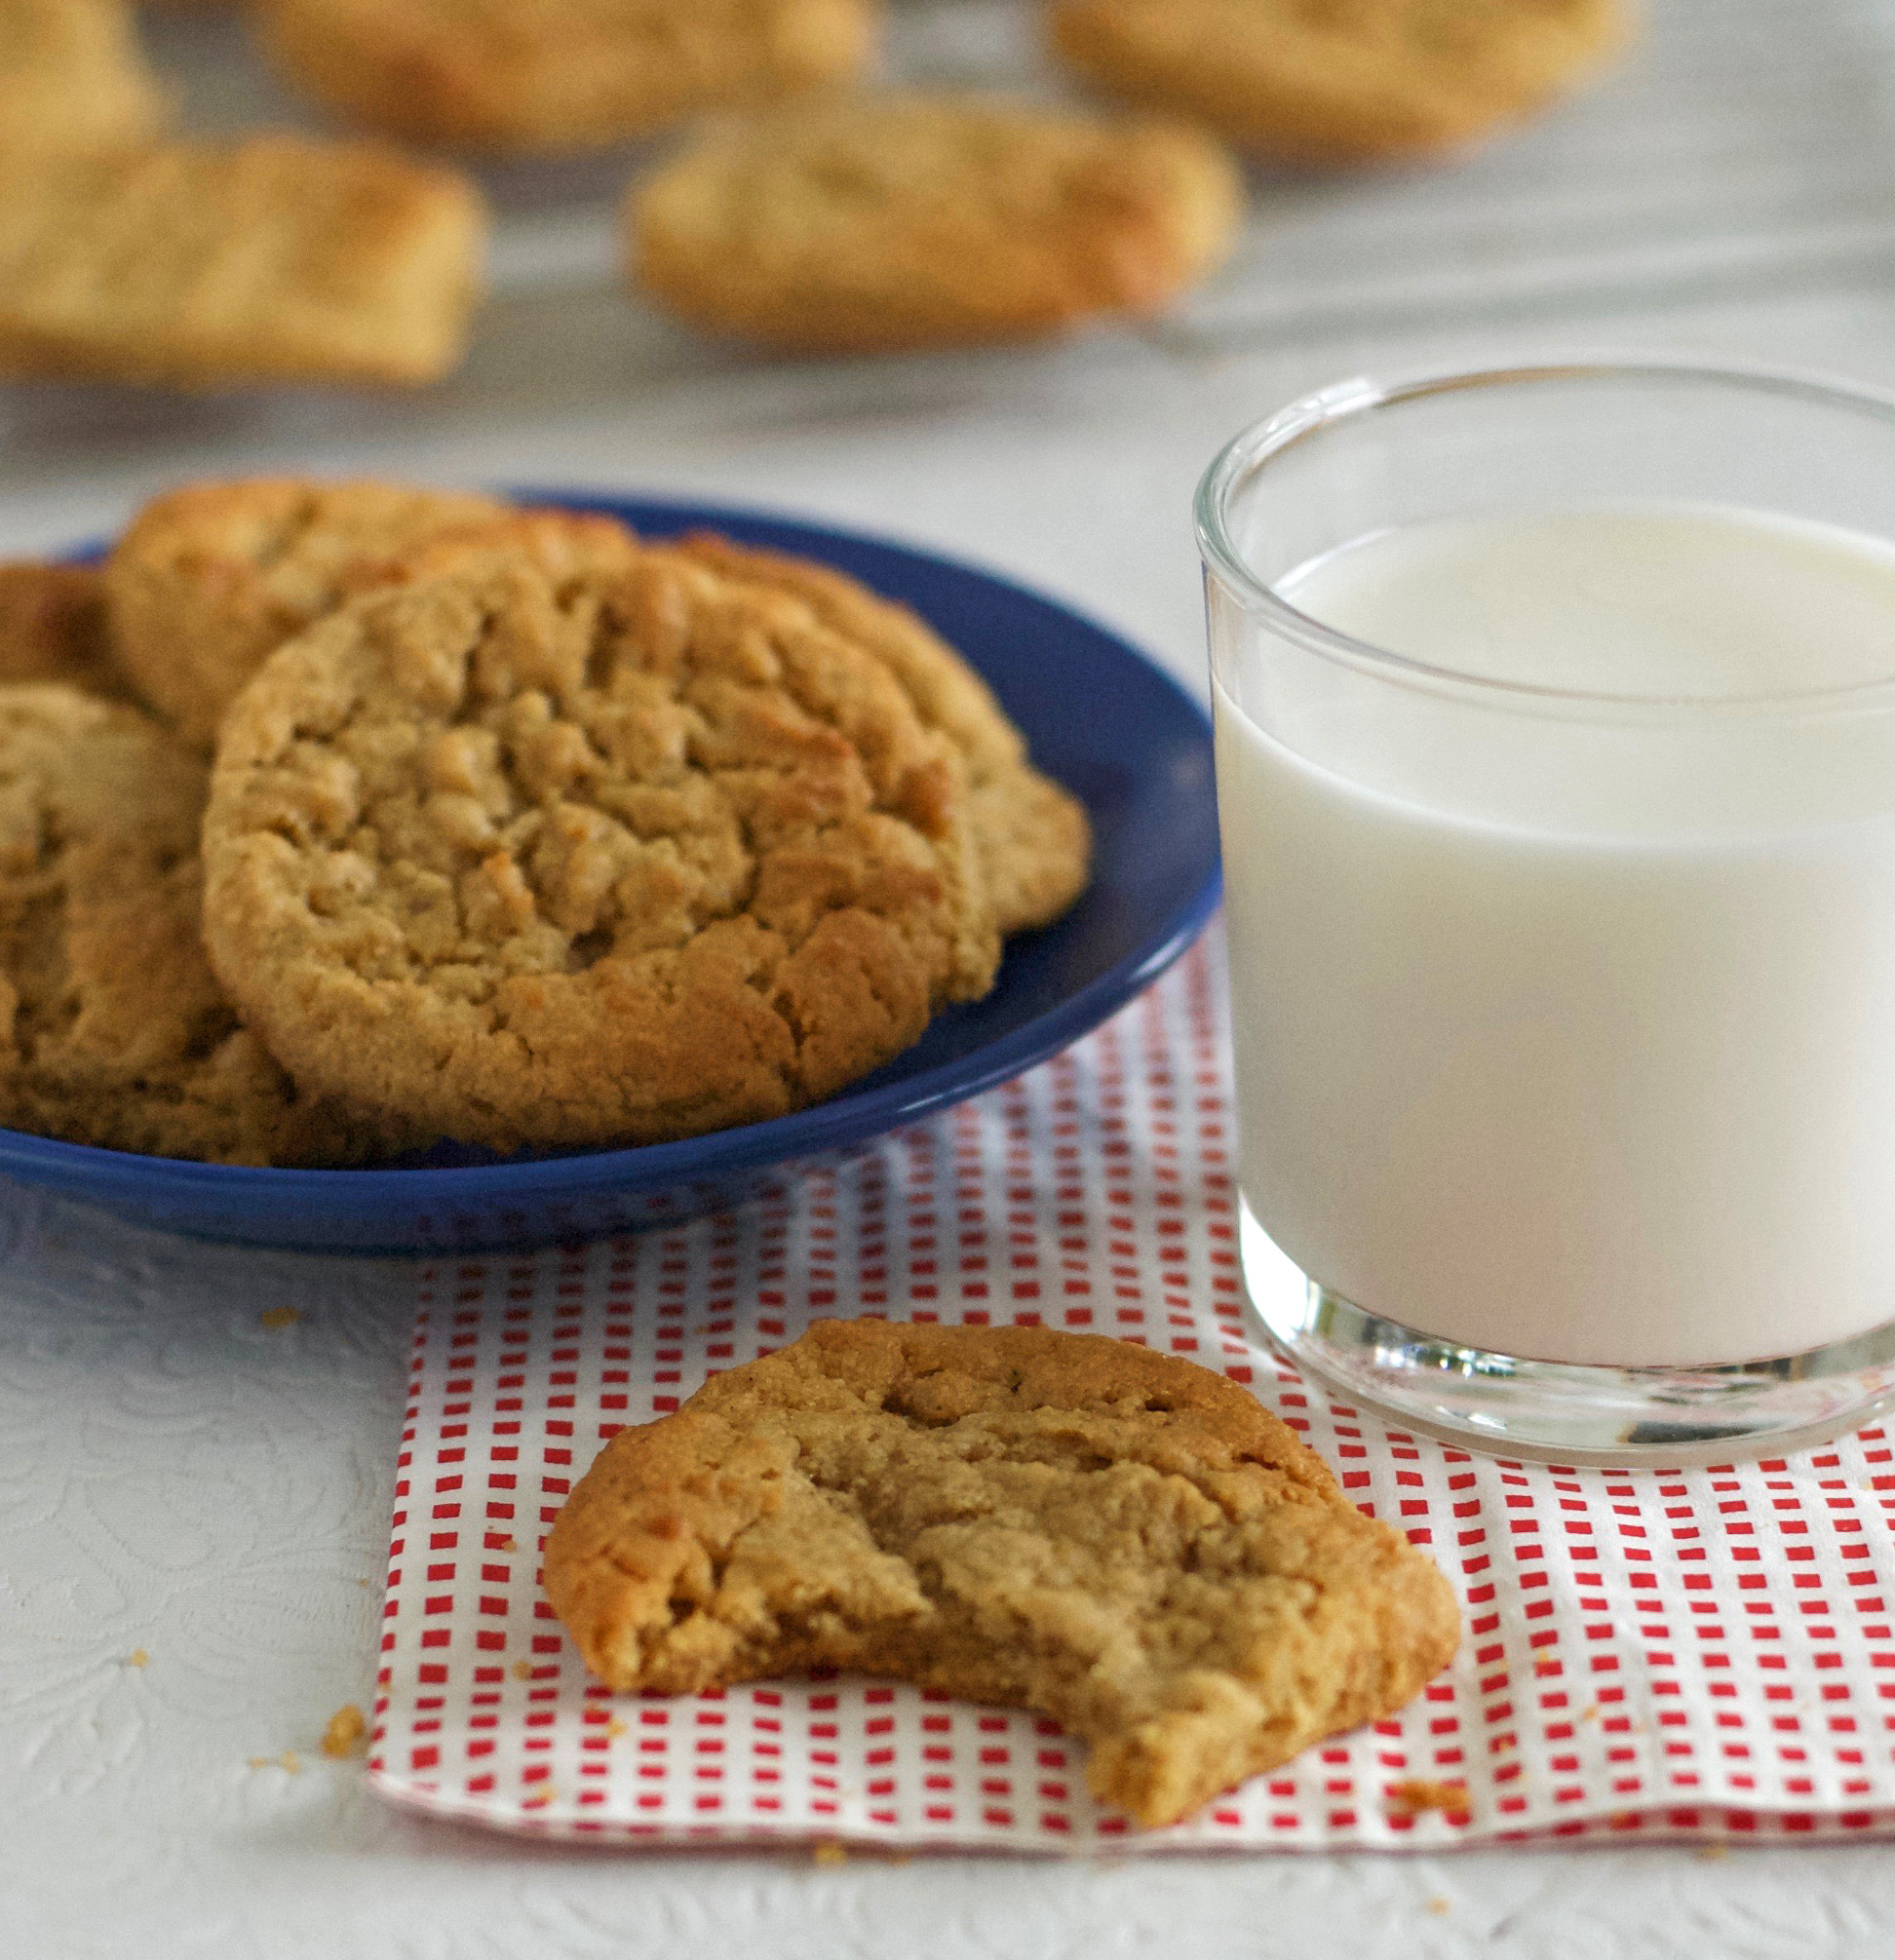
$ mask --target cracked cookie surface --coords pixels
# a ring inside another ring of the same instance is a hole
[[[986,990],[999,944],[969,828],[965,767],[950,741],[924,725],[887,670],[794,598],[727,580],[674,551],[644,549],[626,569],[554,577],[523,554],[482,555],[456,570],[357,598],[274,654],[225,714],[206,828],[206,932],[216,971],[298,1082],[385,1109],[443,1135],[502,1149],[643,1143],[768,1118],[830,1095],[917,1039],[935,1008]]]
[[[712,1378],[675,1414],[614,1437],[561,1510],[544,1551],[547,1594],[590,1668],[613,1688],[685,1692],[825,1666],[909,1679],[957,1695],[1040,1710],[1091,1744],[1090,1787],[1147,1825],[1168,1823],[1323,1737],[1389,1713],[1415,1695],[1454,1651],[1459,1618],[1448,1582],[1400,1533],[1356,1512],[1320,1459],[1242,1388],[1191,1363],[1095,1335],[860,1322],[820,1322],[788,1349]]]
[[[959,750],[967,767],[972,826],[989,901],[1002,936],[1049,924],[1069,908],[1087,883],[1091,841],[1089,821],[1080,800],[1029,763],[1025,741],[980,674],[911,610],[880,596],[839,571],[794,557],[737,546],[719,536],[700,535],[683,540],[678,549],[728,578],[793,596],[808,605],[821,621],[872,654],[894,674],[927,725],[944,731]]]
[[[229,1163],[337,1164],[368,1155],[377,1139],[331,1108],[299,1094],[238,1017],[213,977],[201,941],[198,832],[207,778],[202,760],[136,711],[58,685],[0,685],[0,1121],[14,1128],[109,1148]]]
[[[390,564],[446,530],[502,519],[509,507],[497,498],[378,482],[284,478],[190,483],[158,496],[140,509],[110,554],[104,572],[119,662],[146,701],[187,740],[210,748],[225,707],[270,652],[358,589],[385,575]]]
[[[1243,147],[1296,161],[1337,162],[1428,153],[1454,147],[1528,113],[1582,80],[1630,40],[1635,22],[1627,0],[1058,0],[1051,17],[1053,45],[1084,77],[1128,101],[1199,119]]]

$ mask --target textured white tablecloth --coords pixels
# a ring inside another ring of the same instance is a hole
[[[1745,1852],[1712,1863],[1683,1850],[1045,1863],[606,1856],[530,1846],[402,1818],[315,1748],[332,1710],[369,1697],[403,1375],[406,1290],[383,1267],[234,1253],[138,1235],[90,1214],[0,1188],[0,1956],[463,1958],[769,1953],[776,1960],[1315,1956],[1714,1960],[1895,1949],[1895,1857],[1884,1848]],[[761,501],[894,532],[1003,566],[1088,606],[1195,680],[1202,656],[1187,498],[1202,462],[1233,428],[1305,388],[1353,370],[1628,346],[1798,364],[1895,386],[1895,9],[1879,0],[1652,0],[1657,46],[1598,96],[1458,172],[1331,185],[1271,183],[1237,267],[1176,327],[1052,351],[779,367],[702,350],[618,297],[600,229],[623,164],[504,178],[503,287],[464,377],[417,400],[178,402],[92,390],[0,391],[0,552],[52,544],[110,527],[152,485],[193,473],[285,467],[398,471],[445,480],[562,482]],[[1025,36],[1025,4],[908,0],[898,15],[903,62],[937,75],[980,74]],[[260,99],[223,25],[175,22],[160,38],[189,58],[199,120],[237,120]]]

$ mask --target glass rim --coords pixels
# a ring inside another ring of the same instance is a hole
[[[1768,367],[1661,361],[1596,359],[1434,371],[1385,382],[1360,375],[1315,390],[1241,430],[1218,451],[1199,481],[1194,499],[1194,526],[1203,565],[1256,616],[1301,648],[1388,680],[1522,711],[1598,713],[1667,718],[1780,712],[1820,714],[1895,708],[1895,655],[1886,675],[1834,686],[1742,694],[1653,694],[1569,688],[1497,678],[1414,658],[1336,630],[1293,606],[1245,562],[1225,521],[1235,496],[1275,458],[1355,418],[1423,399],[1490,388],[1566,382],[1644,382],[1773,396],[1881,421],[1895,433],[1895,394]]]

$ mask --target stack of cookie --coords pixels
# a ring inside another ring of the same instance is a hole
[[[709,538],[647,544],[613,520],[387,485],[273,481],[188,486],[146,507],[99,572],[25,565],[0,570],[0,981],[10,1015],[0,1053],[0,1122],[73,1140],[222,1162],[362,1163],[446,1137],[502,1150],[639,1144],[766,1119],[833,1094],[916,1040],[936,1011],[991,986],[1005,935],[1057,918],[1084,886],[1089,835],[1078,802],[1032,767],[1020,737],[973,671],[915,617],[827,568]]]

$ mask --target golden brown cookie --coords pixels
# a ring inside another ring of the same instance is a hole
[[[1445,1666],[1458,1640],[1457,1608],[1444,1577],[1396,1531],[1356,1512],[1322,1462],[1242,1388],[1190,1363],[1103,1337],[1021,1328],[967,1328],[825,1321],[781,1352],[712,1378],[676,1414],[615,1437],[559,1514],[544,1552],[546,1593],[590,1668],[613,1688],[687,1692],[825,1666],[908,1679],[953,1695],[1040,1710],[1091,1745],[1090,1787],[1147,1825],[1165,1825],[1326,1736],[1394,1712]]]
[[[685,540],[680,549],[723,575],[793,595],[810,606],[823,623],[870,651],[896,676],[924,722],[945,732],[960,750],[967,766],[974,830],[988,895],[1002,936],[1049,924],[1067,909],[1088,882],[1091,832],[1084,807],[1077,798],[1030,765],[1023,739],[978,673],[909,608],[885,599],[836,570],[791,556],[742,548],[715,536],[701,536]]]
[[[165,122],[169,105],[163,89],[141,56],[130,9],[120,0],[0,0],[0,150],[19,149],[65,157],[123,148],[151,139]]]
[[[999,946],[967,824],[965,773],[953,745],[923,725],[888,672],[794,599],[730,582],[671,551],[642,550],[629,570],[555,579],[520,554],[356,599],[273,654],[225,714],[206,826],[206,932],[217,973],[297,1080],[469,1142],[563,1147],[647,1142],[762,1119],[830,1095],[917,1039],[934,1008],[989,986]]]
[[[802,103],[711,125],[669,163],[632,188],[625,215],[634,283],[694,326],[786,349],[816,352],[908,349],[1041,336],[1099,315],[1153,313],[1173,300],[1223,257],[1241,213],[1242,188],[1234,164],[1215,140],[1180,126],[1119,120],[974,96],[907,95]]]
[[[1052,15],[1053,45],[1084,77],[1128,101],[1199,119],[1245,148],[1294,161],[1341,162],[1430,153],[1462,145],[1529,112],[1577,84],[1629,41],[1634,21],[1629,0],[1057,0]]]
[[[136,711],[56,685],[0,685],[0,1124],[115,1149],[229,1163],[337,1163],[363,1157],[378,1139],[329,1107],[301,1096],[238,1018],[211,972],[200,936],[201,881],[197,835],[207,784],[203,762]]]
[[[26,681],[61,681],[101,696],[122,698],[127,690],[111,660],[102,573],[96,566],[30,560],[0,562],[0,684]]]
[[[259,135],[230,145],[168,143],[110,157],[50,159],[0,150],[0,375],[98,377],[208,388],[288,378],[414,384],[438,379],[460,361],[480,282],[485,228],[483,203],[472,181],[371,143],[323,143],[288,135]]]
[[[262,16],[263,44],[287,78],[318,99],[380,131],[424,141],[499,152],[579,151],[641,135],[708,108],[761,102],[856,77],[872,55],[879,23],[879,0],[268,0]]]
[[[105,574],[119,663],[146,701],[187,740],[209,748],[225,707],[270,652],[356,591],[386,577],[403,557],[443,532],[502,519],[509,509],[501,499],[372,481],[259,479],[189,483],[161,495],[139,510],[107,560]]]

